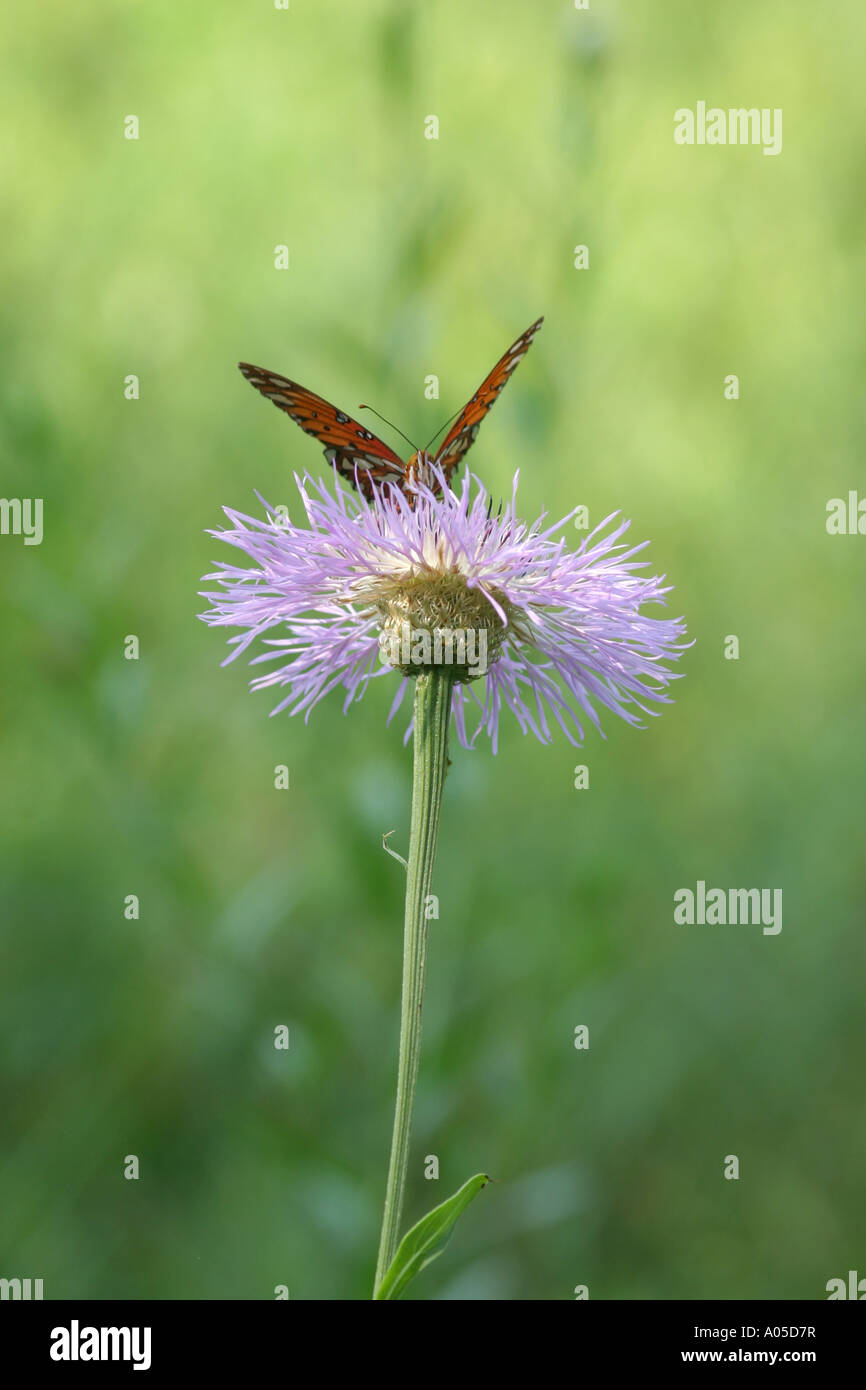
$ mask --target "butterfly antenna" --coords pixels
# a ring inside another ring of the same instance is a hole
[[[419,448],[399,428],[395,426],[371,406],[361,404],[358,408],[362,410],[369,410],[404,439],[417,453]]]
[[[450,425],[461,413],[464,407],[462,407],[452,415],[435,433],[425,447],[425,453],[429,450],[430,446],[440,433]]]

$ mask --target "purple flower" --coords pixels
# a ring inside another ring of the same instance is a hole
[[[225,508],[230,527],[209,533],[243,551],[253,567],[228,566],[205,578],[220,588],[203,594],[212,606],[200,616],[208,624],[242,629],[230,639],[233,660],[267,632],[276,631],[251,664],[278,662],[277,668],[252,681],[253,688],[286,688],[273,712],[306,713],[335,686],[345,691],[344,710],[363,694],[370,680],[399,671],[402,676],[388,719],[396,713],[411,677],[444,661],[453,667],[452,715],[460,743],[470,748],[483,728],[496,751],[500,712],[509,708],[523,730],[548,743],[553,719],[575,746],[584,739],[583,718],[599,727],[598,708],[604,706],[636,726],[653,703],[668,703],[667,685],[676,676],[661,663],[676,659],[684,648],[682,619],[653,618],[642,611],[647,604],[666,604],[663,577],[638,575],[647,564],[634,558],[642,548],[621,542],[630,523],[609,516],[572,551],[559,534],[574,514],[545,529],[545,513],[531,526],[517,518],[515,475],[511,501],[493,515],[482,483],[468,476],[454,492],[436,469],[442,496],[419,484],[412,500],[389,482],[375,489],[372,502],[337,485],[336,497],[323,482],[296,477],[309,526],[297,527],[263,502],[267,519],[255,519]],[[478,719],[469,735],[467,715]]]

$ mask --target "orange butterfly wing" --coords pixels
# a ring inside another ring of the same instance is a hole
[[[447,482],[460,463],[476,437],[482,421],[495,402],[514,369],[526,353],[543,321],[541,316],[517,339],[500,359],[462,411],[450,429],[436,455],[436,462],[443,469]]]
[[[285,377],[241,361],[239,367],[243,375],[259,392],[287,414],[305,431],[325,446],[325,456],[329,463],[334,463],[343,477],[359,487],[368,498],[372,498],[371,479],[378,483],[388,478],[394,481],[405,478],[405,464],[389,446],[351,417],[317,395]]]

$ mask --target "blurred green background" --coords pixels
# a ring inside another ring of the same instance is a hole
[[[303,721],[268,717],[274,695],[247,693],[247,667],[221,669],[224,636],[198,622],[200,576],[232,557],[204,534],[226,505],[256,511],[255,491],[294,507],[292,470],[326,471],[318,447],[255,396],[235,368],[241,357],[294,376],[349,410],[366,400],[422,440],[464,401],[499,354],[541,312],[546,325],[470,454],[472,469],[501,492],[520,466],[523,515],[587,504],[592,522],[622,508],[695,637],[671,706],[642,732],[605,717],[606,740],[543,748],[506,723],[500,753],[456,751],[446,793],[407,1219],[483,1168],[498,1180],[469,1211],[446,1255],[413,1286],[413,1298],[569,1300],[577,1283],[608,1299],[824,1298],[827,1279],[864,1266],[864,932],[863,538],[827,535],[826,501],[863,486],[864,14],[860,3],[609,4],[364,0],[245,3],[53,3],[4,11],[0,422],[4,497],[44,497],[43,545],[2,536],[3,1071],[0,1276],[43,1277],[46,1297],[269,1298],[281,1283],[297,1298],[368,1298],[381,1212],[396,1066],[402,875],[380,841],[406,851],[410,766],[384,679],[344,718],[337,695]],[[783,108],[784,152],[674,145],[673,111],[697,103]],[[674,926],[673,893],[697,881],[784,889],[784,928]],[[290,766],[291,790],[273,789],[275,764]],[[439,1155],[440,1182],[423,1180],[426,1154]],[[123,660],[125,635],[139,635],[140,661]],[[739,1155],[740,1181],[723,1180],[725,1155]],[[273,1050],[277,1024],[291,1027],[290,1051]],[[139,1155],[140,1180],[123,1179],[124,1155]],[[575,764],[590,767],[590,790],[573,789]],[[590,1050],[573,1049],[575,1025],[590,1026]],[[273,269],[278,243],[290,246],[290,270]],[[127,374],[140,376],[140,400],[123,398]],[[440,376],[440,400],[424,399],[427,374]],[[739,374],[740,400],[724,399],[727,374]],[[573,268],[575,245],[589,246],[590,269]],[[122,138],[128,114],[140,118],[140,140]],[[723,659],[727,635],[739,636],[740,660]],[[427,115],[439,116],[439,141],[423,138]]]

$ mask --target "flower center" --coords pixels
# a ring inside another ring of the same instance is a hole
[[[379,638],[381,660],[411,677],[436,667],[448,666],[456,682],[468,682],[482,676],[499,656],[505,632],[501,617],[485,595],[478,588],[468,588],[464,577],[456,572],[432,576],[428,574],[395,582],[377,594],[373,601],[383,620]],[[497,593],[496,597],[506,613],[510,611],[507,601]]]

